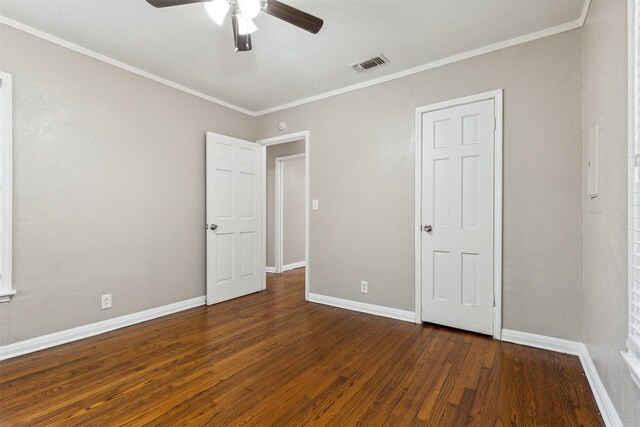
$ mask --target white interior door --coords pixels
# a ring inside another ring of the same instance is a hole
[[[485,334],[493,334],[494,304],[494,259],[494,143],[495,125],[494,99],[427,112],[422,115],[422,254],[422,320]]]
[[[207,267],[207,304],[212,304],[262,290],[262,232],[261,203],[262,175],[261,146],[255,143],[208,132],[206,136],[206,173]]]

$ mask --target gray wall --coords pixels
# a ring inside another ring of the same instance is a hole
[[[582,266],[581,81],[580,29],[505,49],[396,80],[270,114],[257,118],[256,137],[264,138],[276,135],[278,121],[288,121],[289,132],[307,130],[311,131],[310,160],[310,198],[320,200],[320,210],[311,212],[310,235],[310,292],[414,311],[414,116],[416,107],[504,87],[504,239],[503,243],[504,327],[578,341],[582,339]],[[369,280],[369,294],[360,294],[359,280]]]
[[[14,281],[19,294],[11,303],[0,305],[0,343],[4,344],[204,294],[204,177],[203,136],[205,129],[249,139],[278,135],[277,122],[287,120],[290,131],[311,130],[311,197],[320,199],[320,210],[311,213],[312,292],[408,310],[414,309],[413,206],[413,144],[415,107],[497,88],[505,88],[504,277],[504,327],[576,340],[582,339],[581,190],[580,95],[580,30],[574,31],[506,49],[379,85],[253,119],[169,88],[2,25],[2,54],[0,67],[15,77],[15,182]],[[114,309],[99,310],[99,294],[113,292]],[[369,295],[359,293],[359,280],[369,280]],[[43,322],[33,322],[32,313],[42,313]]]
[[[254,119],[172,89],[0,24],[0,69],[14,75],[14,286],[20,291],[10,304],[0,304],[0,345],[203,295],[205,287],[204,194],[204,131],[209,130],[251,140],[278,135],[277,122],[287,120],[290,131],[311,130],[311,197],[320,199],[320,210],[311,214],[311,292],[413,311],[414,110],[418,106],[504,87],[504,327],[584,342],[625,425],[640,425],[640,396],[620,355],[625,343],[627,314],[626,229],[626,2],[593,0],[584,28],[539,40],[364,89]],[[594,125],[602,124],[600,196],[594,200],[583,197],[582,176],[583,140]],[[303,142],[270,147],[268,176],[273,189],[273,158],[304,151]],[[102,312],[99,307],[99,295],[113,292],[114,308]],[[273,265],[273,214],[268,227],[268,265]],[[359,293],[359,280],[369,280],[369,295]]]
[[[13,281],[18,293],[10,303],[0,304],[0,344],[6,344],[203,295],[205,291],[205,194],[204,133],[208,130],[252,140],[255,132],[252,118],[173,89],[6,26],[0,25],[0,69],[14,75],[14,222]],[[113,309],[100,310],[102,293],[113,293]]]
[[[628,314],[627,253],[627,125],[627,6],[625,1],[606,1],[594,0],[591,4],[583,30],[583,129],[584,153],[586,161],[588,131],[596,125],[601,124],[599,168],[600,172],[599,195],[596,199],[584,198],[584,340],[600,376],[623,421],[626,426],[640,426],[640,391],[633,381],[620,353],[625,347]]]
[[[305,158],[298,158],[284,162],[283,183],[283,264],[286,265],[305,261]]]
[[[266,234],[267,254],[266,265],[270,267],[275,267],[275,158],[290,155],[305,153],[305,145],[304,140],[300,140],[287,143],[279,144],[267,147],[266,158],[267,163],[266,168],[267,208],[267,227]]]

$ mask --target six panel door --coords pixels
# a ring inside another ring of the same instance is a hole
[[[488,334],[493,334],[494,297],[493,293],[494,203],[494,100],[486,100],[422,114],[422,223],[425,227],[422,231],[422,321]]]
[[[262,226],[261,215],[262,165],[261,146],[255,143],[208,132],[206,138],[206,167],[207,285],[207,304],[212,304],[262,290],[263,263],[262,258]]]

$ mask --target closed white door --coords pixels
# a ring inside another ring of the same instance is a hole
[[[261,246],[262,240],[261,200],[262,178],[262,147],[255,143],[208,132],[206,136],[206,182],[207,304],[212,304],[262,290],[263,267]]]
[[[486,334],[492,334],[494,309],[493,273],[494,164],[494,142],[495,126],[494,100],[486,100],[422,114],[422,226],[422,321],[430,322]]]

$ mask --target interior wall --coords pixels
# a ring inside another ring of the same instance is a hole
[[[287,121],[290,132],[310,130],[310,199],[319,199],[320,209],[310,213],[310,292],[405,310],[414,311],[414,164],[415,108],[433,103],[502,88],[504,93],[503,327],[578,341],[582,341],[582,285],[581,64],[580,29],[501,50],[377,85],[258,117],[255,136],[265,138],[279,134],[277,123]],[[369,294],[360,293],[360,280],[369,280]]]
[[[292,155],[305,153],[305,140],[299,140],[286,143],[268,146],[266,150],[266,170],[267,206],[267,221],[266,240],[267,248],[266,263],[267,267],[275,267],[275,158]]]
[[[298,158],[285,161],[283,166],[283,266],[299,263],[305,261],[305,158]]]
[[[254,140],[253,118],[187,94],[4,25],[0,25],[0,69],[13,75],[14,182],[13,283],[18,292],[11,302],[0,304],[0,344],[6,344],[204,295],[205,289],[205,130]],[[113,293],[113,309],[100,310],[100,294]]]
[[[200,233],[204,219],[204,130],[251,139],[278,135],[277,122],[287,120],[291,132],[310,129],[313,149],[311,160],[311,198],[319,198],[321,209],[311,215],[312,292],[407,310],[414,310],[413,198],[414,194],[414,113],[416,107],[498,88],[505,88],[504,147],[504,327],[575,340],[582,339],[581,186],[580,29],[530,42],[378,85],[252,119],[8,27],[0,26],[2,45],[0,68],[14,75],[15,121],[14,283],[20,292],[10,304],[0,304],[0,345],[204,294],[204,233]],[[114,309],[99,310],[99,294],[114,293]],[[359,280],[369,280],[369,294],[359,293]],[[33,322],[28,313],[41,312],[44,322]]]
[[[599,195],[595,198],[583,197],[584,235],[584,340],[600,376],[625,426],[640,426],[640,391],[631,379],[629,371],[620,353],[626,346],[628,309],[627,254],[627,196],[628,190],[627,129],[627,2],[592,0],[582,32],[583,134],[585,164],[588,151],[587,139],[592,128],[600,125],[599,154]]]

